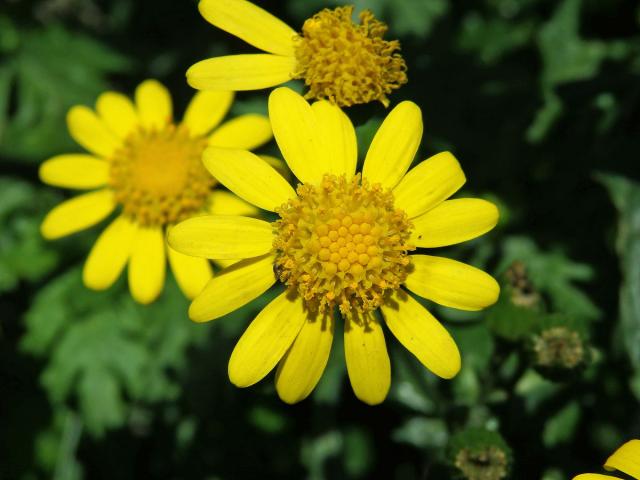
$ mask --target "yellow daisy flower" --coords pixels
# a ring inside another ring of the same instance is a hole
[[[198,62],[187,71],[187,80],[195,89],[250,90],[272,87],[294,79],[302,79],[309,88],[306,98],[327,99],[342,106],[379,101],[388,106],[387,95],[407,82],[406,65],[399,53],[400,45],[397,40],[389,41],[383,39],[387,26],[375,18],[368,9],[360,13],[360,24],[353,24],[353,6],[339,7],[333,10],[325,9],[304,22],[301,34],[264,10],[245,0],[201,0],[199,9],[204,18],[213,25],[234,35],[268,53],[224,56]]]
[[[76,142],[88,150],[90,154],[66,154],[53,157],[42,164],[39,173],[43,182],[58,187],[92,191],[63,202],[48,213],[41,226],[43,237],[56,239],[96,225],[120,206],[120,214],[104,231],[96,241],[84,266],[83,279],[86,286],[98,290],[106,289],[114,283],[128,262],[129,290],[136,301],[146,304],[156,299],[163,289],[167,256],[178,284],[187,297],[194,298],[213,275],[208,260],[186,256],[170,248],[165,249],[165,230],[174,223],[201,213],[251,215],[257,212],[256,208],[228,192],[214,189],[217,182],[203,167],[200,156],[207,146],[253,149],[273,138],[268,117],[253,114],[243,115],[220,125],[233,101],[234,93],[226,91],[197,93],[188,106],[182,122],[177,124],[172,121],[172,101],[168,90],[155,80],[146,80],[135,91],[135,104],[124,95],[114,92],[103,93],[97,100],[96,112],[84,106],[74,106],[67,114],[68,130]]]
[[[619,471],[636,479],[640,480],[640,440],[636,439],[628,442],[623,445],[612,455],[607,460],[604,466],[607,471]],[[573,480],[587,480],[614,479],[619,479],[619,477],[599,474],[582,474],[575,477]]]
[[[390,385],[390,364],[382,328],[375,311],[380,310],[389,331],[430,370],[444,378],[454,377],[460,369],[460,356],[453,338],[423,306],[400,287],[445,306],[476,311],[496,302],[500,287],[491,276],[469,265],[436,256],[407,254],[416,247],[438,247],[458,243],[481,235],[496,226],[498,209],[485,200],[469,198],[445,200],[463,185],[466,179],[456,159],[448,152],[436,155],[408,171],[422,137],[421,110],[412,102],[402,102],[389,113],[375,136],[367,154],[362,172],[356,174],[357,145],[354,127],[340,108],[324,100],[311,105],[290,89],[278,88],[269,95],[269,114],[275,139],[292,172],[301,182],[296,192],[274,169],[250,152],[230,149],[208,148],[202,156],[206,167],[221,183],[250,203],[280,215],[276,223],[240,216],[204,216],[183,221],[169,232],[168,241],[178,252],[212,259],[244,258],[212,280],[190,306],[189,316],[198,323],[223,316],[262,294],[279,279],[289,288],[263,309],[238,341],[228,365],[230,380],[239,387],[252,386],[279,364],[275,383],[280,397],[289,404],[304,399],[315,387],[327,362],[334,331],[334,307],[338,307],[345,321],[344,342],[348,374],[356,396],[368,404],[383,402]]]

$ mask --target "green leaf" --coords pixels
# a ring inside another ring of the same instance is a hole
[[[608,58],[619,58],[627,55],[630,50],[626,44],[583,39],[580,35],[580,11],[584,0],[563,0],[557,7],[551,19],[539,31],[537,42],[543,65],[540,83],[544,103],[527,133],[528,141],[537,142],[543,139],[546,133],[563,110],[562,102],[555,92],[556,87],[563,84],[590,79],[598,73],[604,60]]]
[[[344,436],[344,448],[343,461],[345,470],[349,478],[361,478],[370,471],[373,466],[370,461],[374,453],[374,446],[370,436],[368,436],[362,428],[353,427],[346,429]]]
[[[35,448],[36,460],[40,467],[49,472],[54,472],[52,480],[80,480],[84,478],[83,469],[77,457],[77,451],[83,428],[82,421],[75,412],[65,408],[55,410],[51,424],[36,437]]]
[[[494,341],[487,327],[484,323],[477,323],[473,324],[448,324],[447,328],[451,333],[464,357],[463,359],[465,364],[480,372],[486,369],[489,365],[494,349]]]
[[[70,107],[77,104],[93,105],[98,94],[108,89],[107,74],[123,71],[129,64],[125,58],[93,39],[83,34],[70,32],[55,24],[42,29],[25,30],[19,31],[20,42],[17,48],[0,63],[0,153],[9,156],[39,161],[44,157],[67,150],[78,150],[66,132],[65,115]],[[16,110],[10,113],[7,107],[11,91],[15,92]]]
[[[324,474],[324,465],[330,458],[338,456],[344,447],[344,439],[342,433],[336,430],[332,430],[321,435],[307,440],[303,444],[301,450],[301,460],[307,469],[309,480],[323,480],[326,478]]]
[[[622,282],[619,293],[620,315],[620,321],[625,345],[632,364],[636,370],[640,370],[640,225],[640,183],[634,181],[621,176],[606,174],[600,174],[596,177],[607,189],[612,200],[618,211],[618,230],[616,242],[616,250],[619,257],[622,276]]]
[[[492,18],[486,19],[476,12],[472,12],[465,17],[462,24],[462,31],[459,38],[459,45],[464,50],[477,52],[481,61],[485,64],[491,65],[496,63],[509,53],[529,43],[535,30],[535,25],[533,21],[518,22],[501,18]]]
[[[435,24],[449,9],[449,4],[448,0],[386,0],[384,10],[384,18],[390,18],[390,32],[386,37],[390,39],[400,36],[413,35],[419,38],[426,38],[431,32]]]
[[[151,404],[173,400],[181,393],[175,374],[184,373],[188,366],[187,353],[190,348],[204,343],[208,328],[193,324],[186,317],[187,303],[173,281],[168,281],[163,294],[158,301],[150,306],[141,306],[134,303],[122,282],[106,292],[91,292],[82,285],[80,268],[76,268],[51,282],[37,294],[25,318],[26,332],[21,343],[23,349],[35,355],[50,357],[40,379],[54,405],[74,398],[78,400],[81,416],[89,432],[100,437],[108,429],[122,427],[130,413],[133,404]]]
[[[51,249],[47,243],[40,234],[40,224],[45,213],[59,200],[58,196],[44,189],[37,188],[26,182],[6,177],[0,177],[0,231],[0,293],[14,289],[20,280],[32,282],[36,281],[52,271],[58,264],[58,256],[55,250]]]
[[[412,417],[399,427],[395,429],[392,435],[393,440],[400,443],[406,443],[418,448],[426,448],[441,449],[445,447],[449,438],[449,434],[447,425],[443,420],[421,417]]]
[[[543,443],[548,448],[553,448],[561,444],[566,443],[572,439],[579,422],[581,414],[580,407],[576,401],[571,401],[550,418],[545,424],[543,432]]]
[[[594,320],[600,316],[600,311],[587,295],[573,284],[577,281],[582,282],[592,280],[594,273],[592,267],[587,264],[576,262],[568,258],[562,250],[556,249],[547,252],[540,250],[533,240],[526,237],[508,237],[503,243],[503,256],[498,268],[499,272],[505,271],[514,261],[521,261],[526,265],[527,273],[533,284],[539,291],[548,295],[552,304],[552,310],[586,320]]]
[[[273,409],[264,406],[256,405],[248,412],[249,420],[257,429],[270,434],[280,434],[286,425],[287,421],[286,417],[283,417],[281,413]]]
[[[486,316],[486,323],[489,329],[498,336],[510,341],[518,341],[527,337],[539,322],[542,312],[535,309],[522,307],[513,303],[510,290],[507,286],[503,285],[501,289],[500,295],[497,303],[488,310]]]

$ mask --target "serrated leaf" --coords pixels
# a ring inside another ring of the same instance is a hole
[[[39,189],[23,181],[6,177],[0,177],[0,231],[0,292],[8,291],[16,287],[18,282],[22,280],[33,282],[38,280],[53,270],[58,262],[58,255],[41,236],[39,227],[44,214],[56,203],[59,197],[44,189]]]
[[[82,285],[80,269],[76,268],[52,281],[37,294],[25,318],[26,332],[21,343],[22,349],[39,356],[50,356],[41,378],[42,383],[54,405],[77,398],[83,420],[89,432],[98,436],[103,434],[106,430],[124,425],[133,404],[150,404],[175,399],[181,391],[175,375],[187,371],[187,350],[206,341],[207,327],[195,325],[186,318],[187,303],[173,281],[168,281],[163,294],[157,302],[147,307],[135,304],[122,282],[106,292],[91,292]]]

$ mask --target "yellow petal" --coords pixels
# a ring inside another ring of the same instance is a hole
[[[229,361],[228,370],[230,381],[238,387],[247,387],[258,382],[272,370],[289,348],[300,331],[307,317],[300,296],[293,299],[285,292],[276,298],[263,309],[251,323],[236,345]]]
[[[267,54],[242,54],[216,57],[203,60],[191,66],[186,73],[189,85],[196,89],[209,90],[226,90],[241,91],[261,89],[270,87],[284,83],[292,79],[296,66],[296,61],[294,57],[290,57]]]
[[[282,159],[269,155],[259,154],[258,157],[265,161],[269,165],[273,167],[278,173],[289,182],[293,179],[291,172],[288,167],[286,163]]]
[[[236,263],[220,272],[208,282],[203,291],[195,298],[189,309],[189,317],[196,322],[204,322],[218,318],[239,308],[256,298],[267,290],[277,281],[273,270],[274,256],[269,254],[259,257],[247,259]]]
[[[311,106],[316,118],[320,138],[324,141],[323,153],[325,157],[326,173],[332,173],[339,176],[344,174],[347,179],[351,179],[355,173],[357,161],[357,142],[354,128],[350,120],[339,107],[326,101],[317,101]]]
[[[451,336],[438,320],[429,313],[423,306],[410,296],[403,292],[395,292],[381,307],[382,314],[389,329],[404,347],[408,350],[428,369],[438,376],[448,379],[453,378],[459,371],[461,367],[461,360],[459,351],[455,342]]]
[[[172,121],[172,101],[169,91],[159,82],[155,80],[146,80],[139,85],[135,92],[135,100],[140,120],[141,125],[146,128],[153,128],[158,129],[163,127]]]
[[[120,216],[113,221],[100,235],[94,245],[84,265],[83,274],[83,282],[89,289],[102,290],[109,288],[117,279],[123,270],[130,256],[131,248],[136,232],[136,226],[124,217]]]
[[[273,228],[271,224],[262,220],[241,216],[219,215],[194,217],[181,222],[170,230],[168,236],[168,243],[178,251],[187,255],[215,259],[238,259],[254,257],[271,252],[273,240]]]
[[[212,215],[224,215],[247,216],[256,216],[259,212],[258,208],[235,195],[229,192],[221,190],[216,190],[210,194],[208,205],[208,212]]]
[[[203,158],[204,165],[217,180],[241,198],[265,210],[273,211],[280,206],[295,196],[295,192],[288,182],[272,167],[263,160],[250,152],[244,150],[224,149],[209,147],[204,151]]]
[[[211,261],[217,266],[222,269],[225,269],[244,260],[236,259],[215,259]],[[246,261],[252,260],[250,259],[246,259]],[[260,257],[253,257],[256,258],[262,258]]]
[[[433,156],[419,164],[407,173],[393,191],[396,207],[404,210],[411,219],[424,213],[440,204],[458,190],[467,180],[458,162],[450,152],[444,152]]]
[[[234,92],[226,91],[202,91],[195,94],[188,106],[183,118],[183,122],[188,128],[192,136],[201,136],[205,135],[219,125],[229,110],[233,102],[234,96]]]
[[[101,157],[109,158],[120,145],[120,141],[118,138],[92,110],[84,106],[74,106],[69,111],[67,115],[67,122],[69,133],[75,141],[89,151]]]
[[[605,468],[609,470],[617,470],[640,480],[640,440],[635,439],[626,443],[617,450],[605,463]]]
[[[96,108],[98,113],[103,121],[110,130],[120,138],[125,138],[136,128],[139,123],[138,116],[134,106],[130,99],[124,95],[116,92],[105,92],[98,97]]]
[[[322,146],[318,124],[311,107],[303,97],[288,88],[282,87],[274,90],[269,97],[269,116],[272,126],[275,139],[285,160],[294,174],[302,183],[319,184],[323,174],[327,172],[328,166]]]
[[[465,310],[473,311],[482,309],[495,303],[499,295],[500,287],[494,278],[481,270],[461,262],[445,258],[425,255],[411,255],[411,264],[413,269],[409,274],[405,283],[407,287],[416,294],[445,306]]]
[[[185,255],[168,246],[167,247],[169,262],[175,278],[181,290],[187,298],[193,299],[198,295],[213,276],[212,268],[208,260],[201,258]]]
[[[78,154],[65,154],[53,157],[44,162],[40,167],[39,172],[40,179],[47,184],[60,187],[78,189],[90,189],[103,186],[109,181],[109,164],[103,160],[90,155]]]
[[[497,223],[499,216],[498,208],[492,203],[485,200],[474,198],[463,198],[446,201],[424,214],[412,220],[414,228],[409,243],[418,247],[431,248],[446,246],[463,242],[480,236],[494,228]]]
[[[269,141],[273,136],[269,119],[265,116],[256,114],[247,114],[235,118],[223,124],[211,134],[208,141],[209,145],[214,147],[252,150],[263,145]]]
[[[367,179],[370,184],[378,183],[387,188],[392,188],[397,184],[407,171],[419,147],[423,131],[422,117],[420,109],[417,105],[409,101],[404,101],[399,104],[389,113],[376,133],[367,153],[363,168],[363,178]]]
[[[573,480],[593,480],[612,479],[616,479],[620,480],[619,477],[615,477],[607,475],[596,474],[592,474],[588,473],[589,474],[583,474],[573,477]]]
[[[52,209],[45,217],[41,226],[41,232],[44,237],[48,239],[56,239],[74,233],[92,226],[104,219],[114,210],[116,203],[112,191],[108,189],[96,191],[77,196],[62,203]]]
[[[391,377],[390,362],[382,329],[378,319],[374,314],[369,313],[363,316],[358,322],[345,319],[344,347],[347,369],[352,388],[357,398],[371,406],[383,402],[390,388]]]
[[[138,227],[132,246],[132,251],[128,271],[129,288],[135,301],[142,304],[148,304],[154,301],[160,294],[164,285],[166,266],[164,236],[161,227]]]
[[[322,375],[327,363],[331,349],[334,329],[334,321],[330,316],[318,317],[307,319],[291,347],[284,356],[277,369],[275,383],[279,397],[285,402],[291,404],[296,403],[304,399],[312,392]]]
[[[276,17],[250,2],[243,0],[202,0],[199,4],[200,13],[211,24],[225,31],[266,52],[288,56],[294,56],[293,40],[297,35],[294,30]]]

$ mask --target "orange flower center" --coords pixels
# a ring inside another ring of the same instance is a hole
[[[323,312],[337,304],[344,315],[353,309],[358,312],[370,311],[381,305],[385,291],[398,289],[407,276],[410,259],[407,252],[415,248],[407,244],[412,226],[405,212],[395,208],[392,193],[381,188],[378,184],[371,186],[358,175],[350,181],[333,175],[325,175],[319,186],[299,185],[296,197],[290,200],[277,211],[281,218],[276,222],[277,234],[274,244],[277,253],[275,268],[280,280],[303,296],[310,310]]]
[[[201,161],[201,155],[206,145],[206,138],[190,138],[188,130],[184,127],[171,124],[159,130],[137,130],[126,139],[111,159],[110,184],[114,191],[118,202],[123,206],[124,214],[143,225],[164,225],[184,220],[203,208],[216,181],[206,170]]]
[[[327,99],[341,106],[347,106],[379,100],[387,107],[389,103],[387,95],[407,82],[406,64],[398,52],[400,45],[397,40],[390,41],[382,40],[388,26],[376,19],[370,11],[366,10],[360,13],[360,25],[355,25],[352,20],[353,6],[344,6],[333,10],[325,9],[304,22],[301,36],[296,39],[295,53],[298,65],[293,78],[303,78],[310,89],[305,98]]]

